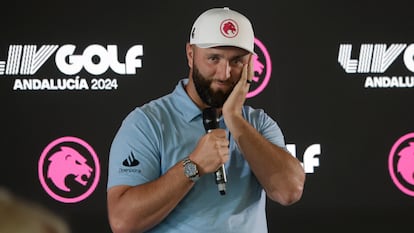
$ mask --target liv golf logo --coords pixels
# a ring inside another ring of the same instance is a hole
[[[19,77],[14,81],[13,90],[114,90],[118,88],[117,79],[105,78],[97,78],[89,79],[81,78],[78,74],[83,70],[89,74],[96,76],[101,75],[110,70],[119,75],[135,75],[137,69],[142,67],[143,45],[135,45],[129,48],[126,53],[124,58],[124,62],[119,62],[118,45],[110,45],[104,46],[95,44],[87,46],[81,53],[76,52],[77,46],[70,44],[66,44],[61,46],[55,45],[43,45],[39,46],[33,45],[11,45],[9,46],[6,60],[0,60],[0,76]],[[52,77],[32,78],[36,73],[53,55],[55,64],[59,71],[63,74],[70,77],[60,78]]]
[[[339,44],[338,62],[347,74],[368,74],[365,77],[364,88],[414,88],[414,76],[411,74],[414,73],[414,44],[398,43],[394,43],[389,45],[385,44],[361,44],[359,48],[359,55],[357,49],[351,44]],[[391,65],[401,58],[406,70],[398,74],[394,74],[387,72]]]
[[[134,45],[128,49],[125,53],[121,53],[117,45],[104,45],[92,44],[83,49],[72,44],[66,44],[62,45],[9,45],[8,51],[4,57],[0,52],[0,77],[15,78],[12,89],[16,91],[52,91],[75,90],[94,90],[109,91],[118,89],[118,80],[115,78],[102,78],[99,76],[112,72],[118,75],[129,76],[136,75],[138,69],[142,68],[143,45]],[[270,81],[272,68],[272,64],[269,53],[263,43],[257,39],[254,40],[257,54],[253,55],[254,63],[254,76],[250,91],[247,96],[248,99],[255,96],[263,91]],[[59,76],[53,75],[39,78],[38,71],[42,69],[47,62],[52,62],[60,72]],[[95,77],[91,78],[80,77],[85,73]]]

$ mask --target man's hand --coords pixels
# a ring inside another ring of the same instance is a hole
[[[203,175],[207,173],[211,173],[217,171],[220,166],[226,162],[229,158],[229,142],[226,136],[226,131],[223,129],[214,129],[209,132],[202,137],[199,141],[195,150],[191,153],[190,158],[193,162],[197,164],[200,175]]]
[[[240,79],[234,88],[232,92],[224,104],[222,109],[222,113],[224,117],[229,116],[240,115],[242,107],[244,103],[254,74],[253,63],[252,55],[250,53],[249,59],[247,64],[244,64]]]

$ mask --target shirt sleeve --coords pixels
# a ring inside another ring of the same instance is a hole
[[[125,185],[134,186],[148,182],[157,178],[160,176],[160,162],[158,146],[158,129],[151,119],[139,108],[138,108],[133,111],[125,118],[112,143],[109,156],[107,189],[117,185]]]
[[[254,109],[250,107],[246,107],[245,110],[246,117],[251,124],[257,129],[259,133],[265,137],[268,140],[274,144],[284,149],[285,150],[287,150],[284,138],[282,131],[276,121],[274,120],[267,114],[261,109]]]

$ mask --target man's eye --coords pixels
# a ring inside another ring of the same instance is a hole
[[[233,60],[233,64],[236,65],[243,65],[243,61],[240,59],[235,59],[237,60]]]

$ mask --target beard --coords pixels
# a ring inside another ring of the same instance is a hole
[[[206,78],[201,74],[196,66],[194,66],[192,74],[193,79],[196,91],[203,102],[211,107],[217,108],[221,108],[231,93],[235,85],[232,86],[231,89],[226,92],[222,90],[218,90],[216,91],[211,88],[211,84],[213,81],[213,79],[210,80]]]

